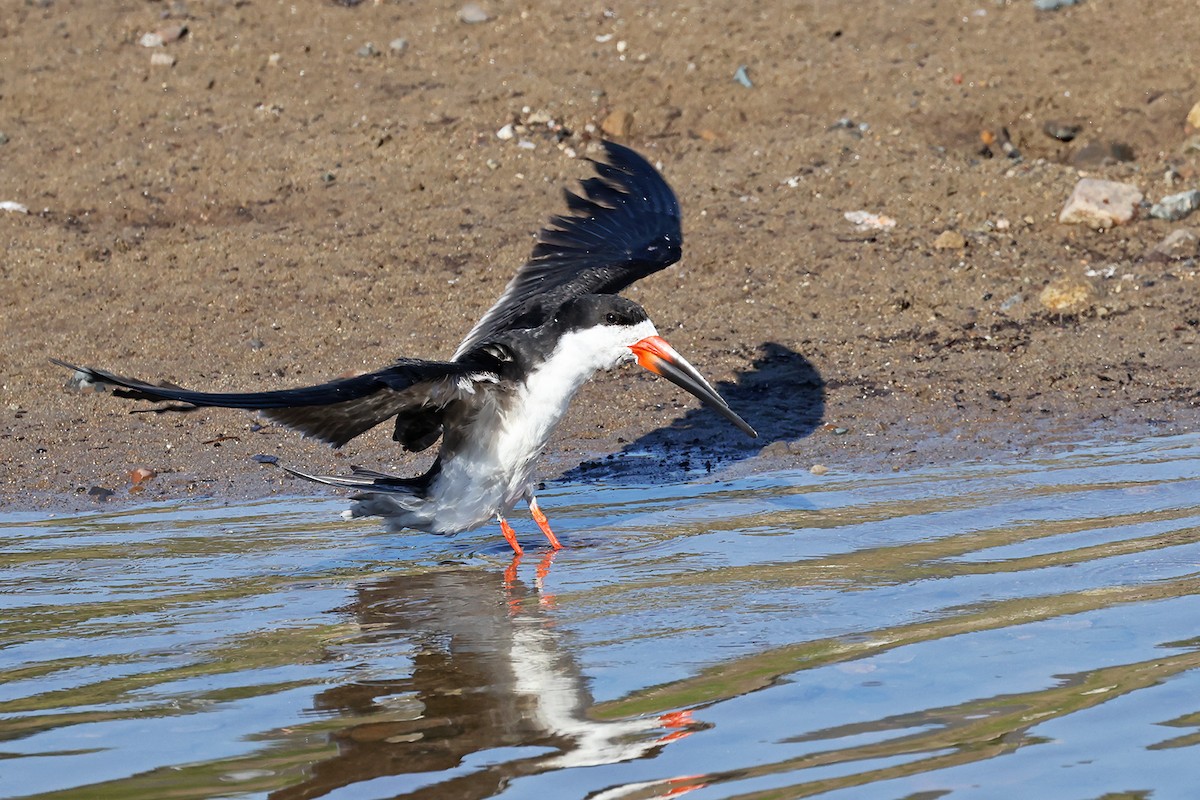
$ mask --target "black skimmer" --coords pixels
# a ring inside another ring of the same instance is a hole
[[[356,467],[345,478],[292,473],[324,484],[361,490],[354,498],[351,516],[382,516],[392,529],[408,528],[440,534],[457,534],[496,519],[516,555],[523,551],[505,517],[522,498],[553,549],[562,547],[535,500],[534,465],[576,391],[596,372],[633,361],[687,390],[750,436],[757,436],[689,362],[661,338],[641,305],[616,294],[637,280],[674,264],[681,255],[680,207],[670,186],[646,160],[626,147],[606,141],[604,161],[593,162],[598,175],[581,182],[582,194],[565,193],[569,214],[554,217],[540,233],[529,261],[517,272],[497,302],[470,331],[450,361],[402,359],[382,370],[314,386],[252,393],[200,392],[145,382],[52,359],[55,363],[76,371],[79,382],[112,386],[117,397],[188,404],[166,410],[190,411],[200,407],[255,409],[271,420],[336,447],[395,417],[394,439],[411,452],[423,451],[441,438],[440,451],[427,473],[402,478]]]

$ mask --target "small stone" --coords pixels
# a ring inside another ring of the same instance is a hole
[[[389,44],[389,50],[395,54],[400,54],[407,50],[408,46],[408,40],[405,38],[395,38]]]
[[[1131,221],[1143,196],[1135,185],[1118,182],[1086,178],[1078,182],[1059,216],[1059,222],[1065,224],[1081,224],[1102,230]]]
[[[1084,0],[1034,0],[1034,8],[1039,11],[1052,11],[1075,5],[1082,2]]]
[[[748,75],[747,68],[745,65],[740,65],[736,70],[734,76],[734,80],[746,88],[751,89],[754,87]]]
[[[601,123],[601,130],[610,137],[621,139],[628,138],[632,133],[635,122],[634,114],[624,109],[616,109],[607,116]]]
[[[278,464],[278,457],[273,455],[263,454],[257,454],[252,456],[252,460],[261,464],[268,464],[273,465]]]
[[[367,42],[356,50],[356,55],[363,58],[368,58],[378,56],[379,52],[371,42]]]
[[[1082,125],[1074,122],[1066,122],[1059,120],[1047,120],[1043,126],[1043,132],[1053,138],[1063,142],[1069,142],[1075,139],[1082,130]]]
[[[15,201],[0,201],[0,211],[5,211],[17,213],[29,214],[27,206]]]
[[[844,213],[844,218],[856,226],[856,230],[861,232],[887,230],[895,227],[897,223],[895,219],[885,215],[868,212],[864,210],[857,210]]]
[[[1200,129],[1200,102],[1197,102],[1191,109],[1188,114],[1186,120],[1189,125],[1194,128]]]
[[[467,24],[477,24],[486,22],[492,19],[491,15],[487,12],[479,5],[475,3],[467,3],[461,7],[457,13],[457,17],[459,21]]]
[[[0,131],[0,145],[7,144],[10,140],[9,136],[5,132]]]
[[[956,231],[952,230],[946,230],[937,236],[933,243],[934,248],[940,250],[962,250],[966,247],[967,243],[964,237]]]
[[[177,41],[185,36],[188,32],[187,26],[182,24],[164,27],[157,32],[163,43],[166,44]]]
[[[160,47],[180,39],[189,31],[185,25],[171,25],[155,31],[146,33],[142,35],[139,40],[139,45],[149,48]]]
[[[137,487],[148,481],[157,475],[155,470],[144,467],[131,470],[129,477],[133,485]]]
[[[1101,295],[1094,283],[1081,278],[1064,277],[1052,281],[1039,293],[1039,300],[1046,309],[1056,314],[1077,314],[1085,312],[1092,308]]]
[[[513,139],[515,136],[515,131],[513,123],[508,123],[498,130],[496,134],[497,138],[506,141]]]
[[[1151,260],[1170,261],[1189,259],[1200,256],[1200,235],[1195,230],[1187,228],[1180,228],[1173,231],[1147,252],[1146,257]]]
[[[782,441],[775,441],[765,446],[760,452],[761,455],[770,458],[777,458],[789,455],[791,452],[788,442]]]
[[[1152,206],[1149,213],[1151,217],[1171,221],[1181,220],[1200,208],[1200,190],[1192,190],[1164,197],[1157,203]]]
[[[267,60],[268,66],[273,67],[277,67],[280,65],[282,57],[280,53],[276,52],[269,55]]]
[[[828,467],[822,464],[814,464],[809,469],[810,473],[816,476],[822,476],[828,473]]]
[[[174,67],[177,59],[171,54],[164,52],[154,52],[151,57],[150,62],[152,66]]]

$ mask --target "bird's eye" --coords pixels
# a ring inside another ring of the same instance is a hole
[[[606,322],[611,325],[617,323],[617,314],[609,312],[606,316]]]

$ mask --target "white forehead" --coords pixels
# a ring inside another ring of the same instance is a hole
[[[610,368],[632,359],[633,355],[629,347],[647,337],[657,335],[657,330],[648,318],[633,325],[601,325],[567,332],[560,339],[551,360],[565,364],[571,364],[590,373],[597,370]]]

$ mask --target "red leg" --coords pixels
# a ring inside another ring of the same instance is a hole
[[[514,531],[505,519],[501,516],[497,515],[498,520],[504,537],[512,548],[515,554],[519,556],[523,554],[523,550],[517,539]]]
[[[559,550],[563,547],[550,527],[547,517],[540,509],[535,498],[530,496],[528,501],[531,514],[534,520],[543,533],[547,538],[553,550]]]

